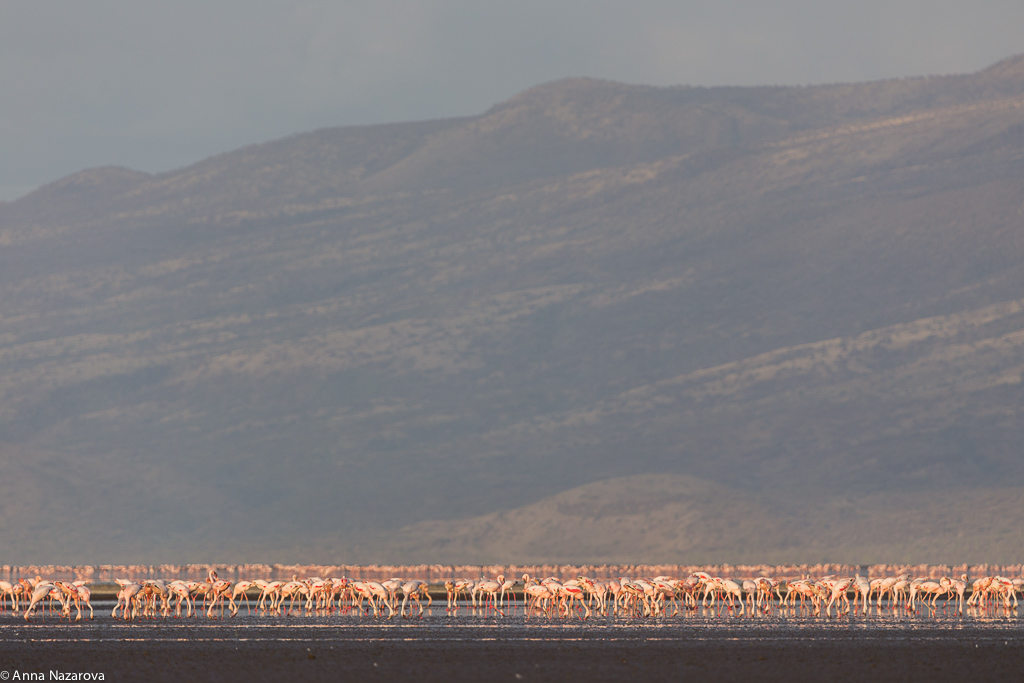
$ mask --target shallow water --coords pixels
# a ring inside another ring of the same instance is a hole
[[[819,638],[848,637],[853,634],[886,636],[945,633],[952,635],[967,629],[980,634],[1018,633],[1023,624],[1018,610],[999,607],[966,608],[961,615],[951,605],[932,608],[921,606],[914,612],[884,603],[882,608],[872,607],[867,615],[859,613],[816,615],[810,609],[774,607],[766,610],[702,608],[653,617],[593,614],[587,619],[578,611],[571,616],[557,616],[536,612],[527,612],[521,604],[496,610],[475,608],[461,601],[457,610],[449,612],[442,604],[408,616],[388,617],[386,608],[378,615],[353,609],[307,614],[298,609],[277,616],[241,607],[237,615],[209,618],[203,613],[193,618],[142,618],[129,622],[110,616],[114,601],[98,601],[94,603],[95,619],[76,622],[60,618],[56,613],[36,612],[30,622],[8,610],[0,613],[0,637],[5,640],[36,639],[45,634],[72,639],[168,639],[185,630],[192,639],[204,637],[261,638],[261,634],[273,632],[275,640],[288,631],[315,633],[317,638],[334,637],[351,640],[371,631],[379,638],[453,639],[473,632],[475,638],[499,637],[507,640],[513,633],[525,638],[542,638],[549,633],[601,639],[623,634],[694,639],[731,637],[756,638],[812,637]]]
[[[104,672],[107,680],[321,680],[325,678],[361,680],[588,680],[822,680],[962,680],[969,675],[980,680],[1019,680],[1024,669],[1024,628],[1017,611],[1000,609],[932,610],[885,609],[864,615],[815,616],[808,610],[774,608],[766,613],[700,609],[672,617],[642,618],[596,616],[586,620],[525,614],[521,606],[501,613],[463,606],[453,614],[436,605],[421,618],[381,617],[353,612],[327,615],[267,616],[241,612],[235,618],[149,619],[127,622],[109,616],[114,603],[97,602],[95,620],[75,623],[38,615],[31,623],[9,612],[0,613],[0,671],[49,671],[55,666],[79,672]]]

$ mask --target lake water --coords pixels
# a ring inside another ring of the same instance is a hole
[[[864,616],[825,617],[795,609],[772,609],[766,614],[704,609],[658,618],[594,617],[586,620],[525,614],[521,607],[502,614],[463,606],[452,615],[436,605],[424,617],[407,619],[355,614],[271,616],[241,613],[232,619],[148,619],[128,623],[111,617],[112,602],[97,603],[95,620],[75,623],[37,615],[32,623],[8,612],[0,613],[0,673],[21,674],[56,671],[104,674],[104,680],[475,680],[587,680],[781,680],[1021,680],[1024,676],[1024,626],[1016,610],[968,608],[962,616],[951,609],[883,610]]]

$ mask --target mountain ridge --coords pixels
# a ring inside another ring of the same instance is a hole
[[[703,94],[712,103],[728,102],[732,99],[749,98],[751,93],[763,92],[778,93],[793,99],[815,101],[817,96],[806,97],[807,93],[828,93],[838,90],[867,91],[869,101],[881,99],[882,103],[865,109],[862,102],[855,115],[857,119],[883,116],[894,108],[899,112],[906,104],[893,105],[880,95],[870,93],[877,90],[883,91],[895,85],[910,86],[912,91],[925,90],[924,95],[914,94],[908,97],[916,104],[923,97],[931,107],[959,103],[966,99],[1005,97],[1024,93],[1024,54],[1003,60],[974,74],[966,75],[915,77],[855,84],[820,85],[796,87],[788,86],[721,86],[715,87],[677,86],[665,88],[633,85],[591,78],[568,78],[536,86],[495,105],[481,115],[412,123],[397,123],[321,129],[307,133],[301,133],[278,140],[246,146],[238,150],[226,152],[186,167],[158,174],[145,174],[151,181],[164,182],[194,172],[209,173],[208,168],[229,160],[235,167],[248,156],[299,142],[302,146],[316,150],[325,137],[336,136],[349,137],[354,133],[381,133],[398,130],[444,130],[460,123],[479,121],[481,126],[487,127],[487,119],[525,104],[538,107],[530,101],[541,98],[549,92],[557,101],[582,91],[588,100],[600,99],[603,88],[615,91],[617,101],[627,94],[645,93],[664,99],[672,94]],[[979,84],[974,87],[957,89],[957,95],[945,97],[946,102],[936,102],[928,90],[940,88],[943,82]],[[80,174],[73,175],[34,191],[30,195],[69,180]],[[557,112],[557,107],[544,102],[538,106]],[[91,169],[80,173],[90,174],[104,169]],[[862,93],[856,93],[854,100],[863,101]]]

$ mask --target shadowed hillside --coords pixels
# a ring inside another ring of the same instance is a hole
[[[0,207],[0,549],[14,562],[303,561],[533,561],[801,561],[1011,562],[1014,525],[984,516],[1011,513],[1022,480],[1024,329],[1024,60],[1018,56],[976,74],[806,88],[652,88],[581,79],[541,85],[471,118],[324,130],[241,149],[159,176],[115,168],[85,170]],[[886,534],[892,514],[909,521],[911,534]],[[587,495],[615,499],[594,513]]]

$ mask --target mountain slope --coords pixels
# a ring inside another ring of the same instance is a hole
[[[672,475],[747,499],[747,516],[784,520],[825,513],[837,495],[900,511],[897,492],[944,496],[967,514],[979,494],[1019,483],[1024,275],[1024,58],[1014,58],[972,75],[810,88],[648,88],[588,80],[561,81],[532,89],[478,116],[441,121],[319,131],[250,147],[154,177],[121,169],[89,169],[0,208],[0,443],[5,531],[0,547],[20,561],[164,561],[197,551],[237,561],[367,559],[413,546],[402,529],[517,510],[587,484],[646,474]],[[972,539],[979,552],[1002,547],[995,531]],[[88,546],[61,523],[71,516],[90,530]],[[819,552],[806,534],[786,552]],[[599,561],[608,545],[577,550]],[[704,540],[701,552],[735,552]]]

